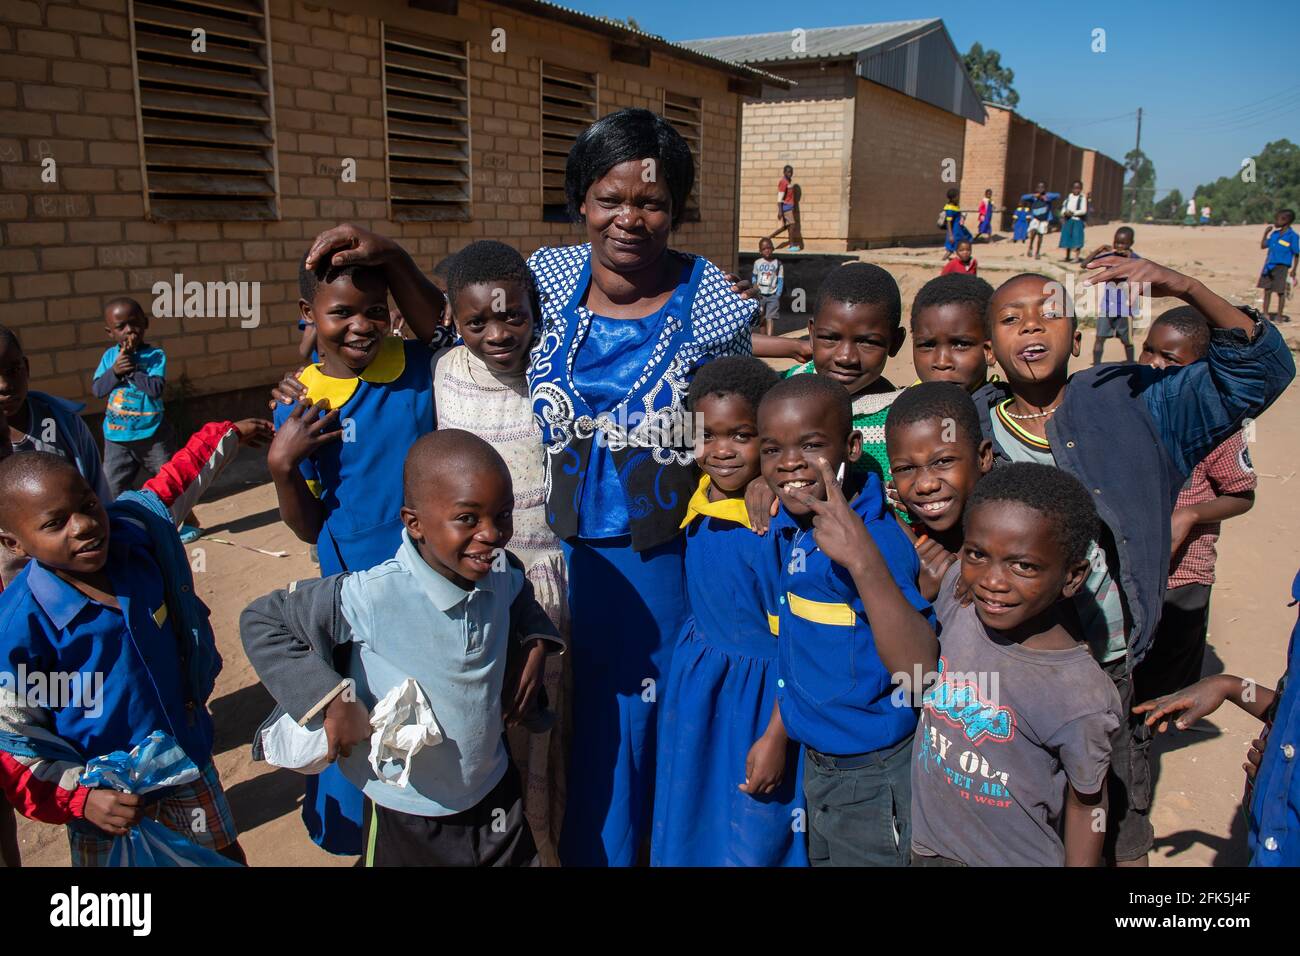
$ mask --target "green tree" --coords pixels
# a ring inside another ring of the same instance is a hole
[[[1243,168],[1209,183],[1198,186],[1194,194],[1199,205],[1212,206],[1214,220],[1232,223],[1263,223],[1272,221],[1277,210],[1283,208],[1300,209],[1300,147],[1285,138],[1267,144],[1257,155],[1249,158],[1253,161],[1253,177],[1251,168]]]
[[[1176,187],[1165,196],[1153,204],[1152,217],[1158,220],[1181,220],[1185,209],[1186,199]]]
[[[986,50],[976,41],[962,59],[977,93],[983,101],[1010,108],[1017,107],[1020,98],[1012,85],[1014,81],[1014,71],[1002,65],[999,51],[990,49]]]
[[[1134,148],[1126,154],[1124,165],[1130,176],[1124,185],[1122,215],[1132,221],[1140,221],[1153,213],[1156,173],[1153,162],[1139,149]]]

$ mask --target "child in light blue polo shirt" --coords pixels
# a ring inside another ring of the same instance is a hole
[[[808,375],[784,379],[765,394],[758,412],[761,471],[782,505],[770,526],[773,562],[779,563],[777,712],[789,737],[805,745],[804,789],[808,810],[808,857],[811,865],[906,866],[910,855],[910,742],[918,720],[911,699],[895,693],[894,685],[908,678],[934,654],[933,612],[916,587],[920,564],[913,546],[886,506],[882,486],[876,474],[850,474],[853,487],[842,490],[835,472],[861,455],[862,437],[852,429],[851,402],[845,388],[825,377]],[[876,586],[887,576],[898,588]]]
[[[466,431],[447,429],[425,435],[410,449],[404,468],[401,542],[394,557],[372,568],[273,593],[253,603],[241,618],[241,632],[250,661],[273,696],[295,720],[321,711],[331,757],[339,756],[342,773],[365,793],[365,865],[537,865],[537,851],[524,815],[519,774],[509,759],[503,735],[506,726],[527,719],[540,683],[547,645],[562,651],[564,643],[533,595],[520,563],[504,550],[513,532],[514,487],[504,460],[488,443]],[[429,702],[443,739],[413,754],[404,786],[379,778],[370,764],[371,707],[408,678],[415,680]],[[355,694],[345,694],[334,661],[336,647],[351,652],[346,674],[355,682]]]

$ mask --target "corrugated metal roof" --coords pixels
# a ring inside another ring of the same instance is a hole
[[[985,112],[941,18],[915,20],[760,34],[683,41],[683,45],[708,55],[749,64],[794,64],[802,61],[853,58],[857,75],[977,122],[985,122]]]
[[[663,37],[630,27],[626,23],[606,17],[588,14],[548,0],[487,0],[491,2],[542,17],[550,17],[614,36],[622,35],[625,40],[638,43],[717,68],[741,78],[786,88],[796,85],[793,81],[751,65],[683,44],[667,40]]]
[[[795,30],[770,33],[687,40],[682,44],[698,51],[727,60],[746,63],[785,62],[803,59],[820,59],[852,56],[908,34],[923,26],[942,23],[937,18],[837,27],[802,30],[803,49],[797,53],[794,48]]]

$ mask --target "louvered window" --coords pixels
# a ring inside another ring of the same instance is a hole
[[[541,68],[542,180],[543,217],[545,221],[568,221],[564,184],[567,158],[575,139],[598,117],[598,86],[596,74],[578,71],[543,62]]]
[[[402,32],[385,26],[383,47],[390,214],[395,221],[469,221],[471,209],[470,139],[470,114],[466,44]]]
[[[155,220],[269,220],[278,218],[267,11],[264,0],[132,0],[131,15],[148,215]]]
[[[688,143],[695,164],[695,176],[693,186],[688,198],[683,221],[700,221],[699,193],[703,169],[702,162],[702,102],[700,98],[683,95],[664,90],[664,115]]]

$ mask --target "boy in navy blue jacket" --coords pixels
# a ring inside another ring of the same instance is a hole
[[[1171,544],[1170,519],[1179,490],[1198,461],[1276,399],[1295,376],[1295,362],[1277,330],[1253,309],[1235,307],[1196,280],[1149,260],[1114,257],[1089,261],[1087,284],[1128,283],[1146,287],[1148,297],[1175,297],[1199,310],[1210,321],[1212,337],[1207,361],[1182,369],[1157,370],[1138,365],[1105,365],[1069,375],[1068,359],[1079,354],[1080,339],[1072,304],[1061,284],[1035,273],[1013,277],[998,289],[989,305],[993,349],[1007,382],[991,383],[975,393],[985,438],[991,439],[999,460],[1051,463],[1077,477],[1091,492],[1103,525],[1091,558],[1091,571],[1075,605],[1095,656],[1116,682],[1125,711],[1132,706],[1131,670],[1147,652],[1162,610]],[[1107,860],[1143,866],[1154,835],[1148,817],[1151,786],[1146,756],[1151,736],[1140,720],[1131,720],[1113,742]]]

